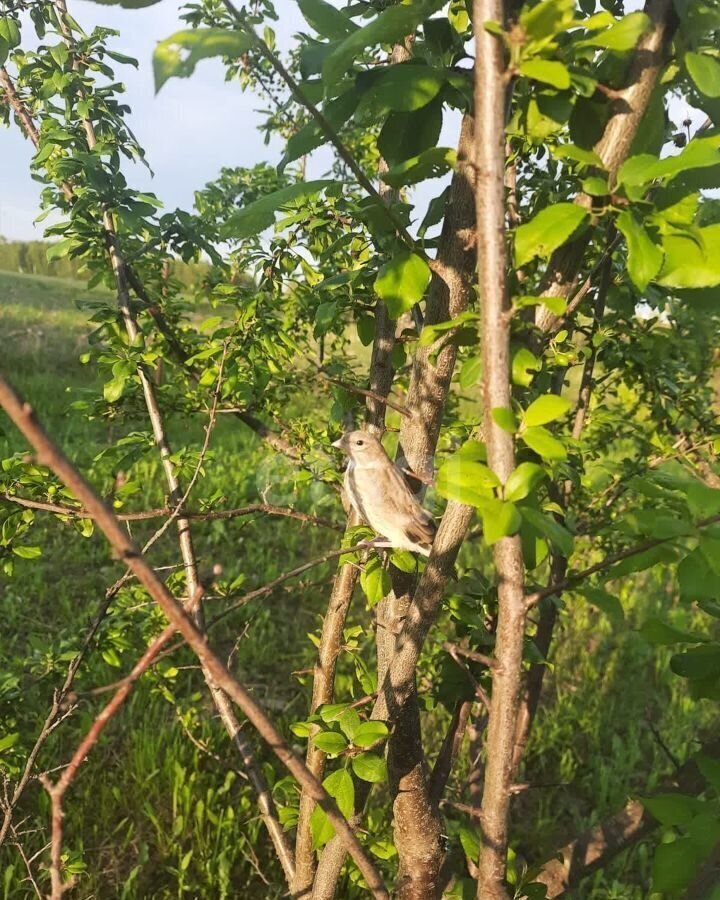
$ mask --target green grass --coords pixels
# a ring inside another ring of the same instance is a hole
[[[66,801],[65,845],[86,896],[139,898],[236,897],[238,883],[246,886],[248,897],[280,897],[282,881],[250,794],[237,770],[227,739],[208,705],[201,678],[188,653],[180,652],[141,683],[84,765]],[[109,586],[122,572],[98,533],[87,539],[72,525],[40,512],[32,529],[32,543],[44,547],[41,560],[15,559],[15,577],[5,580],[0,598],[0,671],[0,733],[20,732],[20,740],[2,760],[12,769],[23,762],[72,655]],[[128,429],[148,427],[142,419],[119,426],[69,412],[71,403],[94,396],[101,389],[91,367],[79,363],[92,327],[76,302],[104,296],[87,292],[82,284],[57,279],[0,273],[0,334],[7,337],[1,367],[70,456],[84,466]],[[276,716],[303,712],[304,689],[292,672],[312,664],[313,647],[305,633],[316,629],[331,569],[327,566],[313,575],[319,586],[304,588],[296,583],[244,608],[213,634],[217,648],[227,656],[233,649],[233,665]],[[337,543],[336,533],[303,526],[291,520],[258,518],[195,524],[194,534],[201,567],[222,563],[225,581],[245,575],[241,590],[254,587]],[[94,688],[113,682],[128,670],[161,620],[135,587],[119,596],[100,632],[97,646],[77,676],[78,713],[54,733],[38,763],[46,769],[67,760],[105,698],[89,694]],[[224,508],[258,501],[266,490],[269,502],[293,502],[292,490],[272,487],[288,478],[285,464],[269,458],[262,443],[230,417],[223,417],[214,432],[202,490],[203,496],[219,490]],[[148,508],[166,503],[162,472],[153,454],[135,464],[128,474],[141,488],[127,500],[126,509]],[[23,797],[17,816],[32,833],[24,839],[28,847],[39,851],[47,840],[47,797],[35,782]],[[33,897],[17,852],[7,846],[0,853],[6,897]],[[171,441],[201,444],[204,420],[191,424],[170,418]],[[177,543],[171,530],[153,549],[150,560],[157,565],[178,564]],[[0,436],[0,456],[23,450],[24,442],[9,425]],[[325,487],[317,499],[324,512],[338,516],[340,503]],[[132,530],[141,543],[158,525],[139,522]],[[47,872],[37,865],[36,875],[47,888]],[[210,596],[206,609],[210,617],[219,603]]]

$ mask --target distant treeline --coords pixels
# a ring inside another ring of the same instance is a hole
[[[47,241],[10,241],[0,236],[0,270],[27,274],[84,280],[84,275],[80,274],[82,263],[69,257],[48,261],[47,250],[50,245]],[[171,275],[187,287],[197,287],[210,272],[212,267],[205,262],[187,263],[175,258],[171,263]]]

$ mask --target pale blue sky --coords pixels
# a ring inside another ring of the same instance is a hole
[[[241,91],[237,83],[226,83],[221,63],[215,59],[202,62],[190,79],[171,79],[155,97],[150,60],[155,44],[183,26],[178,19],[179,3],[167,0],[146,9],[130,10],[78,0],[70,0],[70,11],[87,31],[100,24],[121,31],[110,46],[139,60],[139,70],[128,66],[116,67],[118,77],[127,87],[126,99],[132,110],[130,124],[144,149],[155,175],[152,179],[143,166],[135,166],[126,170],[131,185],[154,191],[168,208],[191,208],[194,190],[213,179],[224,165],[252,165],[262,160],[277,162],[282,154],[280,143],[266,147],[257,126],[262,118],[254,111],[262,105],[260,98]],[[30,179],[28,166],[33,150],[14,125],[8,129],[0,129],[0,234],[10,238],[32,238],[42,236],[42,226],[32,225],[38,213],[39,184]],[[283,11],[277,29],[279,44],[287,46],[293,33],[303,28],[304,22],[293,0],[281,0],[276,6]]]

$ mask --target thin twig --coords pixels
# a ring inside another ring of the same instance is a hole
[[[179,514],[191,520],[206,521],[227,520],[260,513],[272,516],[292,518],[301,522],[340,531],[343,526],[328,519],[308,514],[292,508],[263,503],[255,503],[242,507],[225,510],[212,510],[205,512],[182,509]],[[88,511],[71,506],[38,501],[5,492],[0,495],[0,499],[23,507],[74,518],[91,518]],[[145,521],[169,516],[176,507],[165,506],[147,510],[125,513],[115,513],[118,520],[126,522]]]
[[[151,642],[128,676],[124,679],[111,699],[95,718],[90,728],[78,746],[58,781],[53,784],[46,774],[39,777],[51,800],[51,815],[52,831],[50,868],[52,891],[52,900],[61,900],[63,894],[73,886],[74,880],[65,881],[62,874],[63,798],[74,780],[79,768],[97,742],[104,729],[126,700],[138,680],[150,666],[161,649],[177,631],[176,626],[170,623]],[[200,585],[191,600],[185,607],[185,613],[193,613],[200,601],[204,589]]]
[[[526,607],[530,608],[546,597],[554,596],[580,583],[592,575],[606,570],[617,563],[662,545],[676,541],[677,536],[670,537],[649,539],[633,546],[609,555],[602,560],[576,573],[571,573],[566,577],[551,584],[545,588],[530,594],[526,595]],[[709,527],[720,522],[720,514],[706,518],[693,524],[692,528],[699,529]]]
[[[366,540],[347,548],[333,549],[279,576],[270,582],[245,594],[240,598],[209,621],[207,627],[211,628],[233,611],[246,605],[253,600],[273,592],[280,584],[301,574],[308,570],[331,560],[353,553],[384,546],[384,542],[376,540]]]

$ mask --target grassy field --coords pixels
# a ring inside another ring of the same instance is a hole
[[[273,873],[263,830],[222,732],[210,714],[197,671],[178,653],[157,674],[145,679],[85,766],[68,802],[66,835],[79,871],[88,869],[78,896],[115,897],[239,896],[232,884],[247,884],[248,896],[271,897],[282,893],[263,884],[264,872]],[[44,548],[41,560],[16,559],[14,578],[4,578],[0,598],[0,670],[0,734],[19,732],[21,737],[3,761],[13,770],[31,746],[72,655],[108,588],[123,571],[111,558],[100,535],[85,538],[72,526],[40,513],[31,540]],[[142,420],[117,425],[67,413],[71,404],[95,396],[100,389],[91,369],[78,361],[87,346],[88,314],[75,304],[90,297],[81,283],[0,272],[0,333],[4,338],[2,370],[32,404],[47,427],[74,459],[84,466],[103,448],[111,448],[123,432],[148,428]],[[255,691],[274,713],[302,716],[302,684],[291,673],[312,664],[313,646],[305,634],[316,629],[330,568],[316,570],[312,586],[295,583],[260,602],[248,605],[229,627],[216,633],[217,646],[229,652],[238,640],[233,659]],[[293,520],[244,519],[196,524],[195,537],[201,566],[222,562],[224,579],[249,589],[338,543],[334,532],[306,527]],[[67,758],[100,702],[88,692],[116,680],[129,669],[158,617],[149,615],[145,598],[134,588],[121,594],[101,631],[97,648],[77,677],[78,714],[59,730],[39,759],[46,769]],[[204,480],[208,492],[220,491],[225,508],[259,501],[263,491],[276,503],[287,499],[285,464],[269,459],[265,449],[245,427],[224,416],[214,432]],[[151,508],[166,503],[161,474],[154,458],[134,466],[131,477],[143,487],[129,500],[127,509]],[[41,787],[33,783],[20,804],[24,830],[35,829],[38,850],[45,842],[47,804]],[[5,897],[34,896],[17,853],[8,847],[0,859]],[[178,564],[172,531],[152,549],[154,564]],[[1,456],[24,449],[21,438],[4,422],[0,442]],[[327,488],[319,498],[325,514],[339,518],[340,503]],[[140,543],[155,529],[153,523],[133,529]],[[169,420],[171,437],[187,431],[188,423]],[[189,425],[200,443],[203,421]]]
[[[250,794],[209,704],[191,657],[180,651],[144,679],[91,755],[67,799],[66,846],[78,880],[77,898],[271,898],[283,896],[282,881]],[[690,702],[682,681],[668,674],[668,653],[651,648],[636,634],[636,625],[671,602],[667,584],[637,577],[620,588],[627,624],[615,625],[588,605],[569,597],[562,619],[544,702],[530,745],[524,778],[535,786],[521,795],[514,809],[519,852],[531,860],[541,858],[564,840],[622,806],[628,796],[649,791],[672,766],[656,735],[681,760],[692,750],[694,735],[715,721],[711,704]],[[41,560],[17,559],[14,577],[3,579],[0,604],[0,735],[18,733],[19,739],[0,759],[12,777],[30,749],[58,684],[106,590],[121,572],[99,536],[83,537],[76,527],[39,513],[32,540],[44,549]],[[68,413],[70,405],[93,396],[99,390],[91,368],[79,363],[88,335],[87,314],[75,305],[88,295],[81,283],[0,273],[0,333],[3,338],[2,371],[12,378],[71,456],[84,465],[130,430],[147,428],[143,420],[115,423]],[[243,608],[213,639],[274,716],[284,724],[305,715],[308,669],[315,655],[308,633],[317,632],[333,570],[315,569],[307,580]],[[202,565],[222,563],[226,580],[250,589],[337,543],[337,534],[286,520],[261,518],[197,524],[195,536]],[[78,711],[57,730],[39,758],[41,771],[65,762],[102,700],[92,692],[127,673],[159,621],[143,594],[132,586],[118,597],[76,682]],[[226,507],[256,502],[267,488],[273,501],[288,500],[341,520],[340,500],[323,485],[292,494],[289,472],[244,427],[225,416],[214,434],[203,488],[218,491]],[[574,896],[588,900],[639,900],[648,896],[650,848],[644,843],[583,886]],[[16,820],[25,842],[40,852],[47,842],[48,804],[42,788],[34,782],[23,796]],[[10,844],[0,852],[0,895],[7,900],[35,896],[17,851]],[[149,458],[131,469],[140,488],[127,505],[140,510],[166,501],[157,462]],[[171,534],[152,548],[154,565],[178,565],[177,552]],[[170,421],[171,435],[202,435],[202,423],[176,419]],[[0,436],[1,456],[24,449],[9,425]],[[460,802],[467,761],[463,757],[454,790]],[[32,865],[40,885],[47,887],[42,855]],[[677,610],[676,625],[692,626],[691,614]],[[153,530],[150,524],[133,529],[140,542]],[[360,603],[352,614],[366,624],[370,616]],[[266,755],[263,762],[272,781],[276,780]],[[282,782],[276,788],[280,802],[286,795]],[[338,687],[346,691],[342,664]],[[209,599],[210,613],[221,601]]]

